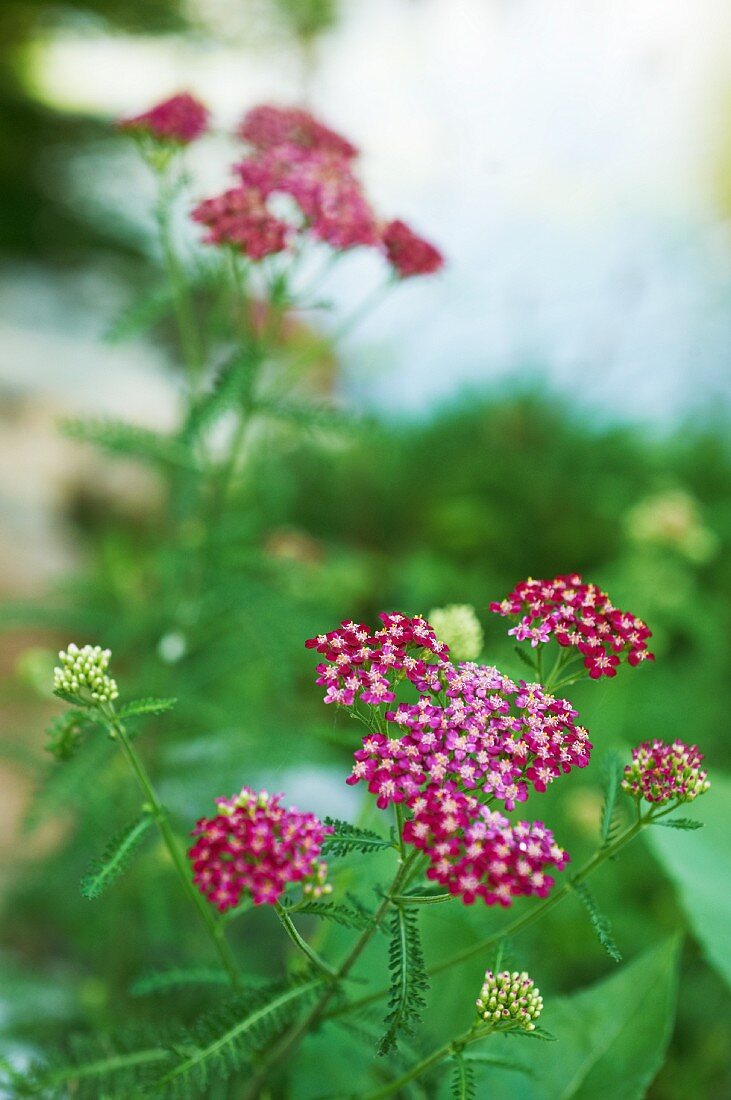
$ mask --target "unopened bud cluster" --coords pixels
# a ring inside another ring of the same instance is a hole
[[[485,975],[485,980],[476,1003],[478,1015],[481,1020],[506,1028],[520,1028],[527,1031],[535,1031],[535,1022],[542,1012],[543,1000],[533,981],[526,972],[515,972],[503,971],[496,974],[489,969]]]
[[[479,658],[483,647],[483,630],[473,607],[467,604],[455,604],[431,610],[428,619],[438,639],[448,645],[453,661],[474,661]]]
[[[305,896],[314,899],[318,899],[324,896],[332,893],[333,888],[331,884],[326,881],[328,870],[326,862],[320,862],[315,865],[309,878],[303,881],[302,891]]]
[[[86,645],[80,648],[72,642],[66,650],[59,653],[60,667],[54,668],[54,690],[78,697],[96,703],[108,703],[117,698],[119,694],[116,683],[107,673],[111,657],[111,651],[97,646]]]
[[[661,804],[673,801],[688,802],[705,793],[711,787],[706,772],[701,766],[703,756],[695,745],[689,746],[678,740],[670,744],[656,740],[642,744],[632,751],[632,763],[624,769],[623,789],[636,798],[643,798],[650,803]]]

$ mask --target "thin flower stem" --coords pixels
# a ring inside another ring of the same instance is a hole
[[[282,1063],[323,1016],[343,979],[347,976],[371,940],[393,902],[391,894],[398,894],[416,857],[416,851],[400,862],[389,893],[385,894],[373,917],[371,924],[360,935],[349,953],[337,969],[327,988],[306,1016],[286,1032],[264,1057],[258,1069],[249,1082],[241,1100],[257,1100],[271,1067]]]
[[[174,189],[167,171],[162,171],[159,177],[159,190],[155,213],[167,276],[173,293],[173,300],[183,358],[188,371],[191,391],[195,393],[199,386],[203,362],[202,349],[183,270],[173,244],[171,217]]]
[[[494,1028],[482,1028],[478,1030],[472,1030],[440,1047],[397,1079],[366,1095],[362,1100],[382,1100],[398,1091],[405,1085],[421,1076],[430,1069],[438,1065],[451,1056],[459,1055],[464,1047],[483,1038],[487,1038],[494,1033]]]
[[[278,901],[275,906],[275,910],[280,921],[287,934],[294,944],[302,951],[318,970],[331,978],[336,977],[336,971],[315,952],[299,933],[285,908]]]
[[[184,890],[203,922],[219,957],[235,988],[239,985],[238,969],[229,945],[225,939],[223,927],[212,914],[208,903],[196,888],[190,876],[189,867],[170,824],[167,812],[156,792],[150,777],[143,763],[126,734],[125,728],[116,715],[105,708],[103,712],[111,738],[119,743],[136,777],[146,799],[145,809],[154,819]]]

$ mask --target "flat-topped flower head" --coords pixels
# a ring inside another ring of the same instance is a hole
[[[147,136],[160,141],[181,145],[187,145],[202,136],[207,129],[209,118],[209,111],[201,102],[188,93],[181,93],[168,98],[139,115],[121,120],[118,125],[120,129],[136,134]]]
[[[489,1023],[497,1030],[507,1030],[520,1029],[527,1031],[534,1031],[543,1007],[543,999],[533,981],[526,972],[506,971],[495,973],[491,970],[486,970],[485,979],[476,1003],[479,1020]]]
[[[117,683],[107,674],[112,652],[99,646],[84,645],[80,648],[72,642],[66,650],[59,653],[60,666],[54,668],[54,691],[75,697],[88,704],[102,704],[111,702],[118,697]]]
[[[643,799],[654,804],[663,804],[671,802],[689,802],[706,792],[711,786],[706,770],[701,767],[703,756],[695,745],[688,746],[678,740],[670,744],[664,743],[659,739],[639,745],[632,752],[632,762],[624,769],[623,789],[637,799]]]
[[[397,275],[401,278],[433,274],[439,271],[444,265],[444,258],[439,250],[429,242],[415,233],[406,223],[397,219],[388,223],[382,233],[381,239],[388,260]]]
[[[498,812],[491,811],[476,799],[461,792],[453,783],[432,786],[411,798],[408,804],[413,816],[404,824],[403,840],[423,851],[429,859],[427,877],[442,884],[455,896],[460,896],[465,904],[472,904],[479,897],[488,905],[510,906],[516,896],[548,896],[555,879],[547,872],[549,868],[562,869],[569,860],[568,854],[556,844],[552,832],[541,822],[520,822],[514,825]]]
[[[378,243],[378,235],[375,216],[349,161],[341,155],[322,148],[304,148],[291,142],[258,150],[235,167],[245,187],[258,189],[265,198],[277,194],[289,195],[301,210],[303,232],[308,232],[337,250],[345,250],[357,246],[372,246]]]
[[[429,785],[451,782],[464,791],[490,795],[501,800],[509,811],[526,800],[531,789],[542,792],[559,776],[588,764],[592,747],[586,729],[577,723],[577,713],[567,700],[555,698],[536,683],[514,682],[495,668],[468,662],[455,666],[446,661],[430,668],[429,681],[415,704],[404,703],[384,714],[390,725],[385,732],[368,732],[355,754],[349,784],[365,782],[381,808],[404,801]],[[324,666],[323,681],[329,674],[328,667]]]
[[[325,662],[317,666],[317,683],[326,687],[325,702],[352,707],[357,701],[376,706],[394,701],[396,680],[405,677],[420,691],[439,691],[442,687],[439,672],[448,655],[448,645],[438,640],[430,624],[420,616],[411,617],[400,613],[381,613],[382,628],[373,632],[367,625],[346,620],[336,629],[307,640],[305,645],[324,656]]]
[[[428,620],[438,638],[446,643],[449,648],[452,659],[456,661],[475,661],[483,650],[483,631],[474,609],[470,604],[454,604],[441,608],[435,608],[429,613]]]
[[[230,245],[255,261],[282,251],[286,248],[292,227],[274,215],[268,210],[264,196],[255,188],[240,186],[229,190],[218,196],[204,200],[195,207],[191,214],[193,220],[207,227],[208,231],[204,239],[205,243],[217,245]]]
[[[318,859],[326,835],[332,831],[313,815],[280,806],[281,795],[271,795],[244,787],[240,793],[230,799],[217,799],[220,813],[209,819],[201,819],[191,834],[198,838],[188,853],[193,869],[194,881],[202,893],[222,912],[237,905],[245,895],[250,895],[255,905],[275,905],[288,885],[300,882],[305,893],[312,897],[319,897],[331,891],[326,881],[326,865]]]
[[[579,574],[560,575],[552,580],[536,580],[532,578],[522,582],[504,599],[490,603],[490,610],[503,616],[516,617],[520,621],[507,632],[519,641],[529,641],[534,648],[549,641],[552,635],[561,647],[575,647],[583,657],[583,662],[591,678],[614,677],[623,657],[632,667],[655,658],[648,650],[647,639],[652,635],[646,624],[634,615],[615,608],[606,593],[593,584],[585,584]]]
[[[264,104],[253,108],[246,113],[237,131],[239,137],[258,149],[265,149],[284,144],[293,144],[305,149],[316,149],[336,154],[346,159],[354,158],[359,151],[352,143],[320,121],[308,111],[298,108],[285,108]]]

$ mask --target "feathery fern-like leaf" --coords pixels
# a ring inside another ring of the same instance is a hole
[[[83,711],[71,710],[60,715],[52,720],[46,732],[48,740],[45,747],[58,761],[70,760],[76,753],[88,734],[97,724],[92,717]]]
[[[343,856],[355,851],[366,853],[379,851],[394,847],[393,842],[380,836],[373,831],[357,827],[347,822],[337,819],[326,817],[325,824],[333,828],[333,832],[325,838],[322,848],[323,855],[338,856]]]
[[[391,976],[389,999],[389,1011],[385,1019],[386,1030],[380,1041],[377,1052],[381,1057],[396,1047],[400,1033],[413,1034],[415,1025],[419,1022],[426,1003],[424,994],[429,987],[429,981],[425,965],[418,925],[417,910],[397,905],[394,909],[390,924],[389,968]]]
[[[531,658],[525,651],[524,649],[517,645],[513,647],[516,654],[522,663],[528,667],[535,676],[537,674],[537,670],[535,662]]]
[[[154,972],[141,976],[132,983],[130,990],[132,996],[141,997],[167,992],[187,986],[214,985],[230,986],[230,977],[225,970],[208,967],[197,968],[174,968],[167,971]]]
[[[101,856],[93,862],[90,870],[81,882],[81,894],[89,900],[95,899],[117,880],[130,862],[133,852],[145,833],[153,823],[153,819],[146,813],[114,837]]]
[[[461,1054],[453,1055],[454,1067],[451,1084],[451,1090],[454,1100],[477,1100],[474,1072],[473,1068],[468,1061],[463,1058]]]
[[[651,824],[660,826],[683,830],[696,830],[704,827],[704,823],[698,820],[684,817],[678,818],[669,818],[655,821]]]
[[[574,889],[586,909],[591,923],[598,940],[612,959],[617,962],[621,961],[622,957],[613,939],[609,920],[600,910],[592,893],[586,883],[573,883]]]
[[[306,975],[298,979],[294,978],[287,983],[268,986],[236,999],[204,1016],[188,1039],[183,1057],[155,1082],[154,1095],[159,1093],[184,1100],[192,1096],[203,1095],[213,1077],[224,1079],[237,1072],[249,1061],[251,1053],[286,1028],[306,1000],[311,997],[321,984],[321,979]]]
[[[76,441],[94,444],[113,454],[144,460],[163,466],[195,471],[197,464],[193,451],[174,437],[145,428],[115,420],[89,421],[66,420],[62,424],[63,434]]]
[[[149,697],[132,701],[122,706],[118,713],[120,719],[127,719],[133,717],[148,715],[159,715],[171,710],[177,703],[177,698],[159,698]]]
[[[112,1038],[92,1036],[71,1036],[64,1051],[50,1056],[45,1063],[33,1065],[24,1078],[24,1089],[19,1089],[19,1095],[35,1096],[47,1100],[60,1100],[71,1095],[77,1100],[97,1100],[101,1097],[115,1098],[147,1096],[146,1086],[153,1070],[159,1077],[160,1069],[174,1057],[174,1051],[164,1042],[154,1046],[142,1047],[142,1038],[137,1032]]]
[[[603,847],[608,846],[616,837],[619,827],[619,820],[617,799],[623,774],[624,765],[621,757],[615,752],[610,752],[605,758],[603,764],[604,798],[601,815],[600,832]]]
[[[362,930],[370,926],[371,919],[370,915],[345,905],[337,903],[317,901],[311,901],[297,905],[296,915],[312,915],[353,929]]]
[[[484,1053],[478,1053],[470,1051],[464,1051],[463,1057],[466,1061],[479,1064],[485,1064],[519,1073],[531,1077],[535,1077],[535,1071],[519,1062],[493,1055]]]

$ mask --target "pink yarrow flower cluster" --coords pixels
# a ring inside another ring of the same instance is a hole
[[[701,767],[703,756],[695,745],[688,746],[679,740],[667,745],[660,740],[642,743],[632,751],[632,763],[625,768],[622,788],[635,797],[656,804],[663,804],[673,801],[688,802],[705,793],[711,787],[706,770]]]
[[[208,232],[204,239],[206,243],[221,245],[226,244],[237,247],[253,260],[261,260],[266,256],[283,251],[286,247],[291,227],[268,210],[262,195],[257,189],[244,186],[230,189],[219,196],[204,200],[195,207],[191,215],[193,220],[207,226]]]
[[[359,700],[372,706],[394,701],[394,674],[406,677],[420,691],[439,691],[442,687],[439,672],[448,654],[448,647],[437,639],[432,627],[420,616],[411,617],[398,613],[382,613],[380,617],[383,627],[372,633],[368,626],[345,620],[337,630],[308,639],[305,644],[325,657],[325,661],[317,666],[317,683],[327,687],[324,702],[352,707]]]
[[[201,137],[207,130],[209,118],[209,111],[203,104],[188,93],[181,93],[168,98],[145,112],[133,117],[121,120],[118,126],[124,130],[148,135],[156,139],[186,145]]]
[[[415,233],[406,223],[397,219],[388,223],[382,231],[382,239],[388,259],[396,273],[402,278],[436,273],[444,266],[444,258],[440,251],[429,242]]]
[[[257,149],[265,149],[288,144],[295,145],[305,149],[313,149],[337,155],[347,160],[357,156],[358,149],[344,137],[315,118],[311,113],[299,108],[283,108],[264,104],[251,109],[244,117],[237,131],[239,137]]]
[[[513,825],[500,813],[490,810],[476,799],[462,792],[452,783],[431,786],[411,799],[409,805],[413,815],[404,825],[404,839],[425,853],[430,861],[426,877],[443,885],[466,904],[472,904],[479,897],[488,905],[510,906],[517,895],[546,897],[556,880],[546,871],[550,868],[561,871],[569,859],[567,853],[556,844],[552,832],[541,822],[520,822]]]
[[[416,793],[432,783],[454,782],[467,791],[478,791],[503,801],[508,811],[527,799],[530,788],[543,793],[558,775],[588,764],[592,746],[586,729],[576,723],[577,713],[568,701],[552,697],[537,684],[515,683],[496,669],[465,662],[456,667],[444,662],[438,669],[446,704],[423,693],[416,704],[402,704],[384,718],[406,733],[401,737],[372,732],[363,738],[348,784],[366,782],[381,808],[410,799]]]
[[[561,575],[551,580],[535,580],[531,578],[522,582],[504,599],[490,604],[490,610],[503,616],[521,616],[518,624],[507,632],[519,641],[529,640],[533,647],[548,642],[552,635],[562,647],[574,647],[582,654],[591,678],[614,677],[623,656],[632,667],[655,658],[648,650],[647,639],[652,635],[646,624],[635,616],[614,607],[607,594],[594,584],[585,584],[579,574]]]
[[[317,897],[331,890],[325,881],[326,865],[318,860],[324,840],[332,830],[313,815],[280,806],[281,795],[271,795],[244,787],[239,794],[230,799],[216,799],[220,811],[213,818],[199,820],[192,833],[198,837],[188,854],[193,867],[194,880],[201,892],[222,912],[237,905],[245,894],[250,894],[255,905],[275,904],[289,884],[301,882],[305,893]]]

